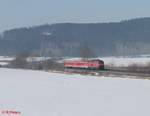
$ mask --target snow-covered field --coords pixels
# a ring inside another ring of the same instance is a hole
[[[7,63],[13,60],[14,58],[15,57],[4,56],[0,56],[0,65],[3,65],[1,66],[5,65],[9,64]]]
[[[144,80],[128,79],[105,77],[84,76],[78,75],[69,75],[53,73],[36,71],[25,70],[5,69],[0,69],[0,111],[6,110],[13,111],[17,111],[21,112],[21,116],[150,116],[150,80]],[[4,114],[0,114],[0,116],[9,116]]]
[[[14,59],[14,57],[4,56],[0,56],[0,61],[5,60],[6,61],[10,61]]]
[[[103,58],[99,58],[102,59],[104,61],[106,65],[121,66],[125,66],[125,67],[133,64],[142,65],[146,65],[150,64],[150,58],[148,57],[142,57],[130,58],[116,57],[101,57]]]

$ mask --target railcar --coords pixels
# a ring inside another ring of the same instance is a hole
[[[93,69],[99,70],[100,69],[104,69],[104,62],[103,61],[98,59],[93,59],[95,60],[85,60],[87,61],[83,60],[77,60],[65,61],[64,63],[64,67],[67,68],[82,69],[91,69],[95,70]]]

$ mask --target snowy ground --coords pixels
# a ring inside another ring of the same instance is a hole
[[[0,56],[0,61],[4,60],[9,61],[13,60],[14,58],[15,57],[4,56]]]
[[[130,58],[116,57],[101,57],[103,58],[99,58],[103,60],[106,65],[120,66],[124,66],[122,67],[126,66],[125,67],[133,64],[142,65],[146,65],[150,64],[150,58],[148,57],[142,57]]]
[[[13,110],[21,112],[21,116],[150,116],[150,80],[123,79],[119,78],[101,77],[86,76],[76,75],[70,75],[51,73],[45,72],[24,70],[4,69],[0,69],[0,111],[7,110]],[[0,114],[0,116],[6,116],[6,114]]]
[[[0,56],[0,65],[4,66],[5,65],[6,65],[11,61],[15,58],[14,57],[4,56]]]

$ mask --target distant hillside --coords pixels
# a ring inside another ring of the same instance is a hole
[[[40,54],[38,55],[43,55],[43,54],[47,55],[51,53],[52,54],[64,56],[78,56],[79,54],[79,49],[85,44],[89,46],[92,50],[96,52],[96,54],[101,56],[108,55],[129,55],[150,54],[150,18],[141,18],[139,19],[135,19],[123,21],[116,23],[106,23],[82,24],[68,23],[64,23],[48,25],[49,24],[34,27],[14,29],[6,31],[0,36],[0,55],[14,55],[23,52],[32,52]]]

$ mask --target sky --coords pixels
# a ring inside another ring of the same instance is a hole
[[[150,17],[150,0],[0,0],[0,32],[2,32],[5,30],[22,27],[26,27],[39,25],[49,23],[49,24],[56,23],[70,22],[79,23],[87,23],[116,22],[123,20],[136,18],[143,17]]]

